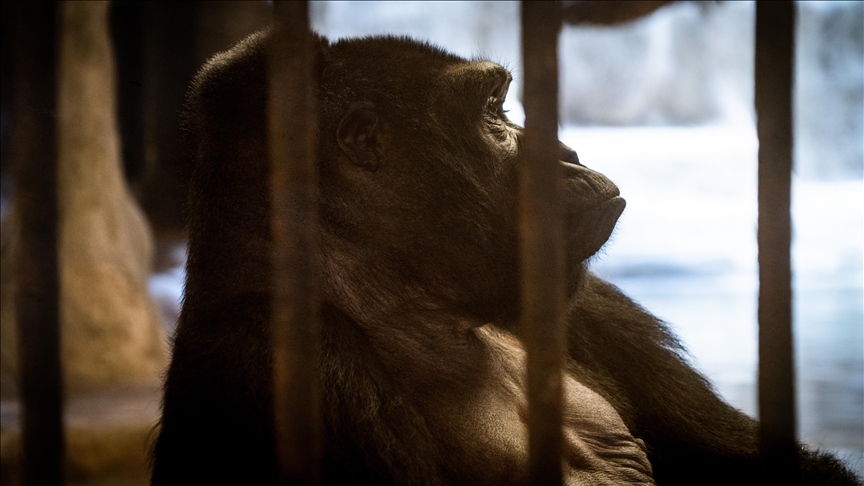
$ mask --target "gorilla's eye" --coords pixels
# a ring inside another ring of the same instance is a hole
[[[505,118],[508,110],[503,109],[504,100],[504,96],[489,96],[487,103],[487,113],[495,117],[501,118]]]
[[[507,129],[507,123],[506,112],[503,108],[504,97],[490,96],[487,101],[484,117],[485,123],[489,131],[497,136],[506,133]]]

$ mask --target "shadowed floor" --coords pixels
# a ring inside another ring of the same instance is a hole
[[[155,386],[118,389],[100,393],[75,397],[67,402],[65,416],[67,450],[66,467],[66,483],[72,485],[108,485],[123,486],[144,485],[149,483],[148,453],[150,440],[154,437],[153,429],[159,417],[160,390]],[[2,468],[0,483],[7,485],[20,484],[18,461],[20,452],[20,410],[17,402],[5,399],[0,405],[0,456]]]

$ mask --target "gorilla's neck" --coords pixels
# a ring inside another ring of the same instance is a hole
[[[495,275],[460,277],[455,269],[436,262],[416,263],[422,269],[408,276],[384,256],[380,249],[349,241],[327,230],[325,225],[319,237],[322,297],[358,320],[376,322],[392,316],[404,316],[408,313],[439,314],[446,316],[458,315],[461,320],[470,322],[473,327],[491,322],[512,329],[519,317],[519,284],[518,262],[501,261],[498,267],[515,269]],[[584,286],[587,269],[587,262],[568,254],[565,290],[568,302],[577,298]],[[493,285],[483,286],[489,280],[496,280]]]
[[[402,280],[397,271],[388,267],[374,250],[348,244],[342,239],[325,232],[320,235],[321,251],[321,297],[325,304],[334,306],[351,318],[368,338],[374,351],[383,361],[392,363],[397,372],[406,376],[406,382],[416,372],[426,375],[430,369],[436,369],[442,377],[451,372],[453,376],[465,376],[464,369],[482,366],[473,353],[476,337],[472,331],[481,326],[492,324],[519,335],[518,313],[506,312],[492,319],[464,310],[451,295],[435,293],[420,285]],[[573,301],[583,289],[587,270],[583,261],[571,268],[567,276],[568,300]],[[411,363],[415,370],[405,369],[405,363]],[[512,299],[511,295],[501,299]]]
[[[446,368],[438,370],[444,378],[451,370],[456,377],[459,368],[474,366],[459,355],[471,345],[471,330],[490,322],[457,310],[448,296],[436,294],[414,283],[405,282],[370,250],[346,245],[344,241],[335,241],[331,235],[321,234],[321,247],[326,254],[321,256],[321,297],[325,305],[332,305],[351,318],[368,338],[371,346],[385,364],[389,362],[407,382],[412,381],[409,377],[415,372],[427,374],[429,369]],[[410,363],[415,370],[406,370],[405,363]]]

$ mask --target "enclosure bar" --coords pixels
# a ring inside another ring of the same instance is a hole
[[[14,13],[14,85],[12,150],[11,154],[15,180],[15,204],[20,226],[14,257],[15,305],[17,327],[22,435],[22,477],[24,485],[59,485],[63,483],[64,434],[62,416],[62,380],[60,358],[58,246],[56,105],[57,95],[57,4],[53,2],[16,2]]]
[[[524,69],[523,103],[526,115],[519,183],[519,226],[521,269],[521,310],[520,325],[524,333],[527,355],[529,454],[531,482],[535,485],[557,485],[562,483],[562,366],[566,347],[564,319],[565,299],[563,232],[564,221],[559,206],[563,167],[559,161],[558,122],[558,38],[561,22],[559,2],[523,2],[521,6],[522,38],[522,57]]]
[[[268,135],[272,174],[270,189],[271,193],[273,253],[272,257],[273,281],[272,321],[274,381],[274,416],[276,445],[281,484],[320,484],[321,434],[317,365],[319,349],[319,312],[315,278],[315,260],[317,189],[316,159],[317,103],[313,82],[314,46],[310,28],[308,1],[274,3],[276,25],[270,47],[268,77]]]
[[[792,1],[758,1],[756,5],[755,48],[755,100],[759,144],[758,193],[758,253],[760,285],[758,305],[759,335],[759,405],[760,425],[759,444],[765,478],[776,484],[791,484],[797,470],[795,392],[792,329],[791,245],[791,217],[790,210],[793,133],[792,118],[795,7]]]

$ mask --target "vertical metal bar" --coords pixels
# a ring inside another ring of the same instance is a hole
[[[15,303],[18,337],[20,384],[22,415],[23,480],[26,485],[58,485],[63,483],[64,435],[62,417],[62,383],[60,359],[58,250],[57,243],[57,135],[55,114],[57,91],[57,4],[53,2],[21,2],[16,5],[14,60],[14,113],[12,158],[15,174],[15,202],[20,224],[15,260]]]
[[[117,93],[117,114],[122,154],[122,162],[126,179],[133,186],[143,178],[145,166],[144,157],[145,138],[144,129],[144,115],[145,105],[141,80],[144,76],[144,53],[143,42],[145,25],[143,20],[145,9],[144,3],[140,1],[112,2],[110,9],[110,27],[117,77],[116,89]]]
[[[314,42],[309,25],[308,2],[286,2],[275,2],[276,26],[270,48],[269,69],[268,134],[272,173],[271,186],[273,253],[273,293],[272,326],[274,349],[274,411],[276,430],[276,445],[282,484],[316,484],[320,482],[321,440],[318,375],[319,315],[314,266],[317,216],[317,169],[316,158],[317,102],[314,81]]]
[[[526,339],[529,416],[529,454],[531,481],[536,485],[556,485],[562,482],[561,450],[562,438],[562,380],[561,371],[565,349],[565,328],[563,319],[565,304],[563,229],[564,222],[559,207],[560,182],[563,176],[563,168],[558,159],[558,37],[561,23],[559,2],[523,2],[521,6],[522,38],[522,55],[524,70],[524,87],[523,100],[526,115],[519,189],[519,221],[522,288],[520,324]]]
[[[760,449],[764,471],[774,484],[791,484],[797,469],[796,438],[796,418],[792,330],[791,245],[791,217],[790,213],[792,154],[792,103],[795,7],[792,1],[758,1],[756,5],[755,50],[755,98],[759,144],[758,195],[759,212],[758,221],[759,269],[760,284],[758,313],[759,325],[759,379]]]
[[[143,29],[141,43],[141,94],[143,105],[140,112],[143,133],[141,161],[143,165],[138,187],[142,194],[141,205],[157,235],[184,229],[185,210],[184,197],[186,193],[184,181],[189,177],[189,166],[182,162],[181,133],[178,112],[183,105],[188,84],[202,62],[194,57],[199,36],[195,28],[195,14],[199,4],[204,9],[209,2],[197,2],[184,0],[171,2],[143,1],[141,7]]]

